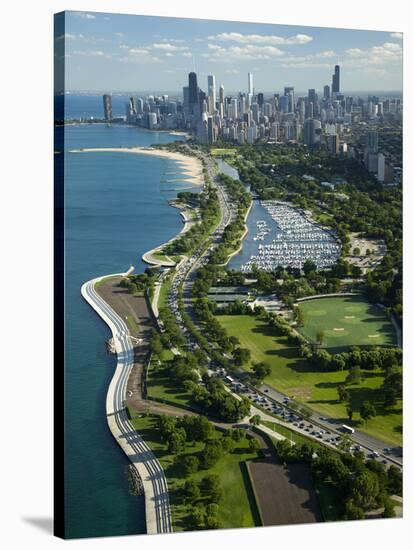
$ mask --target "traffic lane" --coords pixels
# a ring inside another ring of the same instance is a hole
[[[402,450],[398,447],[387,447],[385,443],[361,432],[355,431],[355,433],[351,435],[351,439],[357,444],[359,444],[366,448],[366,452],[369,453],[376,451],[390,460],[394,460],[398,463],[403,464],[402,457]],[[313,413],[310,418],[312,421],[316,422],[324,429],[342,434],[340,430],[342,424],[339,420],[326,417],[318,413]],[[258,389],[272,399],[287,406],[289,404],[284,400],[289,397],[266,384],[264,384]]]
[[[283,405],[276,405],[267,399],[252,391],[241,391],[240,393],[250,398],[254,405],[260,407],[263,414],[269,413],[275,415],[274,422],[279,422],[289,429],[311,439],[335,448],[339,447],[342,436],[347,434],[335,432],[313,424],[311,420],[306,420],[296,412],[292,412]],[[364,455],[366,459],[373,459],[383,464],[384,466],[389,467],[392,463],[388,456],[375,451],[375,452],[353,441],[350,447],[350,452],[360,452]]]

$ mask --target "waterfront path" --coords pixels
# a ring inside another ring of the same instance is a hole
[[[108,325],[111,330],[118,360],[115,372],[108,389],[106,404],[106,410],[108,425],[114,437],[126,454],[141,478],[145,496],[145,509],[147,534],[172,532],[172,523],[167,481],[162,467],[151,450],[129,421],[125,406],[127,382],[134,363],[134,353],[127,325],[103,299],[95,290],[95,284],[107,277],[99,277],[83,284],[81,291],[83,297]],[[124,276],[127,274],[118,274],[113,276]]]

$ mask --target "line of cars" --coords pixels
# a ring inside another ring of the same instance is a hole
[[[215,374],[223,379],[231,388],[236,393],[241,394],[250,399],[252,403],[264,411],[276,416],[282,421],[291,425],[291,429],[295,431],[300,432],[305,436],[311,436],[326,444],[337,447],[342,440],[342,436],[337,434],[335,431],[330,431],[312,423],[311,420],[306,420],[299,414],[288,408],[291,399],[288,397],[284,397],[282,405],[253,390],[252,388],[228,375],[223,368],[215,370]],[[385,457],[376,451],[371,451],[354,442],[349,448],[350,453],[362,452],[366,458],[380,461],[382,464],[387,466],[391,464]],[[384,453],[390,453],[390,449],[384,449]],[[343,435],[348,435],[343,429]]]

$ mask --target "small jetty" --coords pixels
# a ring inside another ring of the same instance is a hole
[[[111,338],[110,339],[106,341],[106,349],[108,354],[114,354],[118,353],[116,351],[114,340],[115,339]]]

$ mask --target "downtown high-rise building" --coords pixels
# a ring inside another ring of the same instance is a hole
[[[367,134],[366,147],[370,153],[378,153],[378,134],[377,130],[371,130],[367,132]]]
[[[216,107],[216,93],[215,76],[213,75],[208,75],[207,82],[208,80],[208,99],[209,109],[212,114],[215,111]]]
[[[294,112],[295,108],[294,89],[294,87],[290,86],[286,86],[288,87],[284,87],[284,96],[286,99],[285,108],[285,112],[291,113]]]
[[[190,106],[193,106],[199,103],[199,93],[197,80],[197,76],[195,72],[190,72],[188,76],[188,101]]]
[[[103,96],[104,116],[105,120],[109,122],[113,119],[112,104],[112,96],[109,94],[104,94]]]
[[[254,93],[253,81],[253,77],[252,73],[248,73],[248,94],[249,94],[253,95]]]
[[[333,77],[332,75],[332,88],[331,90],[332,94],[336,94],[340,92],[340,69],[339,65],[335,65]]]

